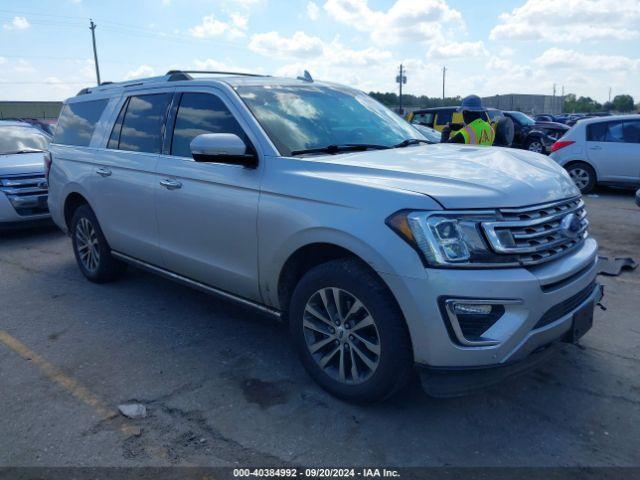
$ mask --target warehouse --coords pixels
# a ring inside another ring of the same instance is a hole
[[[63,102],[57,101],[0,101],[0,120],[5,119],[26,118],[43,119],[57,119]]]
[[[481,98],[485,107],[495,108],[510,111],[512,110],[521,111],[532,115],[545,113],[552,114],[559,114],[563,112],[564,96],[559,96],[528,94],[504,94]]]

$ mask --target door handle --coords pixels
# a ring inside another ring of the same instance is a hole
[[[160,185],[170,190],[180,189],[182,187],[182,183],[178,181],[169,179],[165,179],[161,181],[160,180]]]
[[[101,176],[103,177],[107,177],[112,175],[112,171],[108,168],[101,167],[97,169],[96,168],[96,173]]]
[[[594,150],[601,150],[602,148],[601,146],[595,145],[597,146],[593,146],[589,147],[589,149]]]

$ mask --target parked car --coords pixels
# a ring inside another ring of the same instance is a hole
[[[540,115],[536,115],[533,119],[537,122],[555,122],[559,121],[553,116],[548,114],[542,114]],[[560,123],[562,122],[557,122]]]
[[[39,129],[25,122],[0,121],[0,229],[13,228],[23,226],[29,226],[43,222],[49,219],[47,203],[47,184],[45,179],[43,151],[47,149],[51,137]]]
[[[640,189],[636,191],[635,198],[636,206],[637,204],[640,208]]]
[[[455,395],[500,376],[535,365],[561,341],[574,341],[591,328],[593,309],[603,292],[596,282],[597,243],[587,233],[586,211],[579,192],[565,171],[551,160],[529,152],[494,148],[478,149],[456,144],[429,144],[411,125],[364,93],[331,83],[237,74],[193,79],[188,72],[175,71],[161,77],[93,87],[64,102],[49,157],[50,207],[55,222],[69,234],[80,271],[92,282],[114,281],[128,263],[287,320],[293,342],[308,373],[330,393],[349,401],[367,402],[386,398],[406,384],[416,366],[430,394]],[[455,375],[454,383],[441,380],[443,372]]]
[[[636,115],[622,115],[618,116],[596,117],[580,121],[552,146],[551,158],[566,169],[581,192],[588,193],[598,184],[622,186],[633,186],[640,185],[640,117]]]
[[[514,135],[513,147],[526,149],[533,152],[548,154],[552,144],[565,133],[570,129],[566,125],[554,122],[544,122],[536,121],[524,113],[517,111],[504,111],[504,115],[513,120],[515,132]]]

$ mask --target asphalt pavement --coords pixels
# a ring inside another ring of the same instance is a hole
[[[87,282],[76,267],[69,239],[54,228],[0,233],[0,466],[98,466],[191,465],[208,466],[285,465],[500,466],[640,466],[640,270],[600,279],[606,286],[605,311],[596,310],[594,327],[583,339],[580,346],[566,345],[560,353],[536,371],[474,395],[455,399],[433,399],[423,393],[417,381],[390,402],[368,407],[353,406],[330,397],[309,379],[289,346],[286,328],[271,318],[131,268],[119,282],[100,286]],[[605,255],[640,257],[640,212],[630,191],[602,190],[586,198],[593,233]],[[147,407],[147,417],[129,420],[118,413],[118,404],[139,402]]]

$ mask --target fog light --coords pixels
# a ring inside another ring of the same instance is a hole
[[[458,303],[453,304],[453,310],[456,315],[489,315],[492,311],[494,305],[484,304],[474,304]]]

